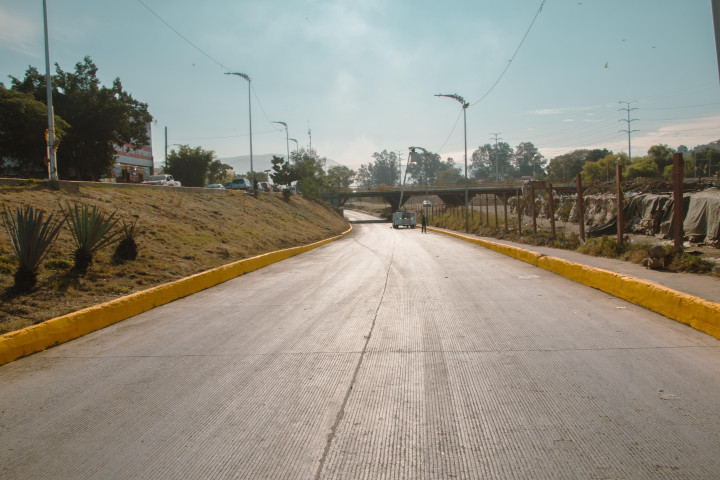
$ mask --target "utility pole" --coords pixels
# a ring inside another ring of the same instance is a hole
[[[711,0],[712,7],[712,11],[714,26],[716,48],[716,52],[718,67],[718,71],[720,76],[720,0]]]
[[[48,165],[49,181],[58,181],[56,151],[57,145],[55,132],[54,115],[54,110],[52,100],[52,85],[50,69],[48,33],[48,26],[46,2],[47,1],[43,0],[44,33],[45,49],[46,77],[45,75],[46,83],[47,109],[48,113],[47,145]]]
[[[312,150],[312,137],[311,132],[310,123],[308,120],[308,126],[309,144],[309,150],[313,151]]]
[[[627,107],[618,109],[618,111],[627,111],[627,119],[620,119],[619,121],[627,123],[627,129],[618,131],[621,133],[627,133],[628,137],[628,163],[632,163],[631,148],[631,133],[640,131],[638,130],[631,130],[631,122],[639,120],[637,119],[630,119],[630,112],[639,109],[637,108],[631,108],[629,104],[637,102],[633,101],[634,102],[626,101],[620,101],[619,104],[625,104]]]
[[[498,138],[500,134],[501,133],[491,133],[492,136],[494,136],[496,150],[495,148],[495,153],[496,175],[496,182],[500,181],[499,180],[499,168],[498,147]]]

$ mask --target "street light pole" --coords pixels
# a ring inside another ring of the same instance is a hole
[[[249,121],[249,137],[250,157],[251,181],[252,185],[251,190],[253,195],[257,196],[255,172],[254,173],[253,160],[252,137],[252,127],[251,104],[251,78],[247,74],[235,72],[226,72],[225,75],[233,75],[238,76],[247,80],[248,84],[248,99]]]
[[[46,77],[46,83],[48,118],[47,144],[48,156],[49,181],[58,181],[56,153],[56,143],[54,119],[54,111],[52,101],[52,86],[50,68],[49,51],[48,28],[46,0],[43,0],[44,31],[45,49]]]
[[[465,229],[466,233],[469,233],[469,223],[468,200],[468,180],[467,157],[467,136],[466,111],[469,106],[469,103],[465,102],[464,98],[456,94],[437,94],[436,97],[446,97],[451,98],[457,101],[462,105],[464,121],[464,138],[465,150],[464,154],[465,164],[465,199]]]
[[[286,122],[278,121],[274,121],[271,123],[275,123],[280,124],[284,126],[286,131],[286,139],[287,157],[287,161],[289,164],[289,139],[288,134],[289,136],[288,126]]]
[[[289,138],[289,141],[293,141],[296,145],[296,154],[299,150],[299,147],[298,140],[293,138]],[[289,160],[288,158],[288,162],[289,164]]]

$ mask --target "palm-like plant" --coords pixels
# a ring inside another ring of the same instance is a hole
[[[72,207],[67,203],[67,211],[60,205],[61,210],[77,248],[74,255],[74,269],[81,274],[85,274],[92,261],[93,255],[97,250],[117,242],[122,235],[122,231],[115,228],[119,219],[115,218],[115,211],[109,216],[95,205],[90,208],[86,205],[79,206],[76,202]]]
[[[63,222],[53,219],[53,213],[45,219],[45,211],[41,209],[36,209],[30,206],[26,206],[22,208],[16,208],[15,215],[9,208],[4,207],[1,215],[3,223],[10,237],[14,252],[19,262],[19,266],[14,276],[14,289],[21,292],[30,292],[37,283],[38,268],[57,238]]]
[[[136,260],[138,253],[138,251],[136,239],[141,232],[137,225],[137,219],[134,222],[128,223],[124,221],[121,222],[121,237],[113,255],[113,259],[120,263],[126,260]]]

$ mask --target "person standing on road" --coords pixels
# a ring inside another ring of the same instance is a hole
[[[426,229],[427,225],[427,222],[426,217],[424,214],[421,219],[421,233],[427,233]]]

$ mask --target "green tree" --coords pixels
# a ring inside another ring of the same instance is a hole
[[[319,158],[314,150],[302,148],[291,155],[296,173],[297,183],[299,190],[304,197],[317,198],[325,182],[325,174],[324,169],[325,159]]]
[[[629,179],[641,177],[646,178],[655,178],[660,176],[663,171],[658,166],[656,159],[652,157],[635,157],[631,164],[627,166],[623,173],[624,178]]]
[[[437,175],[441,170],[445,170],[448,166],[441,159],[439,153],[416,151],[416,161],[409,163],[407,167],[407,172],[410,177],[411,183],[420,184],[426,184],[433,185],[437,183]]]
[[[48,169],[43,160],[47,157],[47,146],[45,138],[45,133],[47,129],[47,108],[45,104],[37,100],[30,94],[6,89],[4,85],[0,82],[0,168],[4,167],[16,174],[26,177],[37,178],[47,177]],[[56,144],[61,143],[68,125],[64,120],[55,114],[55,126]]]
[[[512,177],[516,175],[516,171],[513,165],[513,151],[509,144],[505,142],[500,142],[496,145],[486,144],[480,147],[472,154],[471,165],[472,176],[475,178],[485,178],[496,179],[499,173],[500,178]]]
[[[207,174],[207,184],[217,184],[232,180],[234,174],[232,166],[222,163],[219,159],[214,159],[208,167]]]
[[[625,162],[627,158],[627,154],[621,154],[617,155],[610,152],[608,155],[594,162],[586,162],[582,167],[581,175],[584,183],[597,181],[599,182],[612,181],[616,176],[616,166],[618,162]]]
[[[666,166],[673,164],[673,155],[674,151],[669,146],[665,145],[659,144],[650,147],[647,153],[651,158],[657,166],[658,172],[663,172]]]
[[[536,176],[544,171],[544,168],[548,161],[541,155],[536,147],[530,142],[521,142],[516,148],[513,156],[514,168],[519,176]]]
[[[396,153],[383,150],[383,152],[376,152],[372,155],[375,160],[361,166],[357,174],[359,183],[369,187],[375,187],[382,184],[389,185],[395,185],[400,183],[399,160]]]
[[[97,76],[98,68],[87,55],[83,61],[76,64],[74,72],[65,72],[56,63],[56,74],[52,78],[54,112],[70,125],[58,152],[58,170],[60,178],[74,178],[86,180],[96,180],[111,170],[115,163],[115,146],[130,145],[134,148],[140,148],[149,143],[147,125],[153,120],[147,109],[147,105],[136,100],[123,88],[119,78],[115,79],[111,87],[102,86]],[[42,103],[46,100],[45,76],[40,74],[36,68],[29,67],[23,80],[12,77],[12,90],[29,94]]]
[[[569,153],[558,156],[552,159],[547,167],[548,177],[551,181],[562,182],[570,182],[575,178],[578,173],[584,172],[584,166],[588,163],[593,163],[611,153],[611,152],[606,153],[603,157],[596,157],[601,150],[594,150],[580,149]],[[590,169],[594,172],[592,165]]]
[[[490,157],[492,149],[491,144],[485,144],[474,151],[471,156],[470,169],[470,176],[477,179],[484,178],[489,178],[493,165]]]
[[[464,176],[459,166],[457,166],[452,158],[448,158],[443,164],[443,169],[436,171],[436,182],[440,185],[454,185],[464,181]]]
[[[297,180],[297,172],[293,165],[292,165],[282,157],[273,156],[272,161],[272,167],[273,173],[270,174],[274,183],[282,185],[288,185]]]
[[[187,145],[183,145],[177,150],[173,149],[168,156],[165,172],[172,175],[174,179],[180,181],[183,186],[200,187],[204,186],[208,171],[211,164],[214,160],[214,151],[205,151],[201,147],[191,148]]]
[[[348,188],[352,183],[357,173],[345,166],[335,166],[328,169],[326,176],[326,182],[327,186],[338,191]]]

